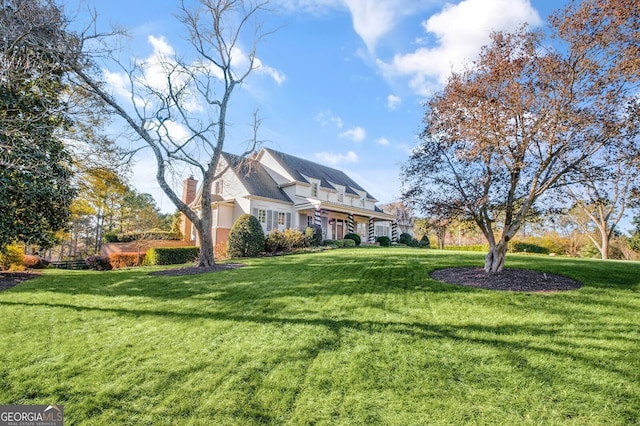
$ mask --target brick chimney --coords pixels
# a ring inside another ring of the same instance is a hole
[[[188,205],[194,201],[196,197],[197,187],[198,181],[192,176],[188,176],[190,177],[183,181],[183,186],[182,201]],[[190,244],[195,244],[195,242],[192,238],[192,223],[188,220],[184,214],[180,215],[182,220],[180,229],[183,235],[183,241],[184,241]]]
[[[197,187],[198,182],[192,175],[188,179],[183,180],[183,187],[182,200],[185,204],[189,204],[195,200]]]

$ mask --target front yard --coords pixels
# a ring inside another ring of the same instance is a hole
[[[243,268],[190,276],[150,276],[158,267],[103,272],[48,270],[42,276],[0,293],[0,404],[63,404],[67,425],[136,424],[293,424],[419,425],[428,424],[640,424],[640,264],[508,255],[507,267],[536,269],[569,276],[585,284],[578,290],[545,294],[490,291],[445,284],[430,279],[429,272],[440,267],[482,265],[482,254],[400,248],[356,249],[246,260]]]

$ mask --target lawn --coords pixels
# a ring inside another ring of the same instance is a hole
[[[47,270],[42,276],[0,293],[0,404],[63,404],[66,424],[241,425],[266,424],[317,425],[532,424],[621,425],[640,423],[640,263],[508,255],[506,266],[535,269],[568,275],[585,283],[581,290],[543,294],[497,292],[444,284],[428,278],[430,270],[451,266],[482,265],[481,254],[400,248],[330,250],[320,253],[246,260],[243,268],[194,276],[173,277],[148,275],[155,267],[104,272]]]

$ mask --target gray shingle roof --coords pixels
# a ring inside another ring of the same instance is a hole
[[[267,148],[262,148],[276,158],[285,169],[296,181],[308,183],[308,181],[304,176],[320,180],[321,186],[336,189],[331,185],[328,182],[346,187],[345,192],[352,194],[357,194],[353,189],[366,192],[368,198],[376,199],[365,190],[347,175],[342,171],[287,154]]]
[[[282,189],[275,182],[260,163],[254,159],[250,158],[245,158],[229,153],[223,153],[222,155],[251,195],[263,197],[282,201],[292,203],[292,201]]]

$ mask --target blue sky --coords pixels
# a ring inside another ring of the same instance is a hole
[[[473,59],[487,42],[490,30],[513,29],[524,21],[533,27],[541,26],[551,11],[563,5],[565,0],[271,0],[276,12],[266,24],[279,29],[260,44],[257,53],[262,65],[234,95],[232,102],[231,125],[225,145],[225,151],[240,153],[243,149],[252,124],[252,112],[257,109],[262,120],[259,137],[268,147],[343,170],[358,182],[382,203],[394,201],[400,196],[400,164],[407,160],[410,150],[418,143],[424,100],[442,85],[450,71]],[[148,58],[158,49],[176,49],[179,53],[184,46],[184,31],[174,16],[178,3],[161,0],[94,0],[101,25],[115,24],[128,28],[132,36],[128,53],[131,57]],[[153,195],[162,211],[169,212],[175,210],[154,181],[155,167],[143,150],[137,157],[132,184],[142,191]]]

